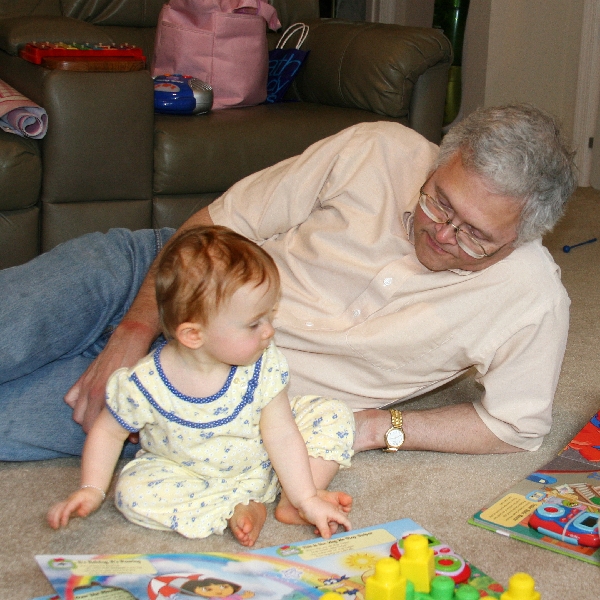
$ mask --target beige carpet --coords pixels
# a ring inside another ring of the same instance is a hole
[[[555,456],[600,407],[600,371],[598,367],[598,342],[600,334],[598,270],[600,263],[600,242],[580,247],[565,255],[561,248],[600,235],[600,193],[587,188],[579,189],[565,217],[546,242],[562,269],[563,280],[572,298],[571,328],[567,351],[556,397],[553,428],[539,452],[512,455],[466,456],[404,451],[395,456],[374,451],[357,455],[351,469],[340,473],[334,485],[354,495],[353,526],[358,528],[406,517],[412,518],[505,586],[513,572],[525,570],[534,577],[543,600],[597,600],[600,596],[600,571],[598,567],[503,537],[468,524],[467,519],[497,495]],[[71,554],[224,551],[240,550],[230,534],[194,541],[175,534],[146,530],[128,523],[108,500],[99,512],[86,520],[74,520],[65,531],[53,532],[43,520],[48,506],[76,487],[78,482],[78,459],[65,459],[39,463],[0,463],[0,599],[27,600],[53,591],[33,561],[36,554]],[[480,392],[469,377],[424,398],[412,401],[410,406],[421,407],[475,399]],[[272,519],[272,506],[270,516],[259,540],[258,548],[312,537],[311,528],[284,526]]]

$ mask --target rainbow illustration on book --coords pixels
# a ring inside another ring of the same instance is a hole
[[[258,600],[272,600],[317,599],[324,594],[323,583],[330,577],[329,573],[308,565],[292,564],[282,559],[242,553],[200,553],[196,554],[141,554],[38,556],[37,561],[59,595],[66,600],[135,600],[142,597],[151,600],[176,600],[217,596],[213,591],[218,590],[218,597],[233,600],[251,599]]]

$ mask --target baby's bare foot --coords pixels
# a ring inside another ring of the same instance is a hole
[[[228,523],[232,532],[241,545],[246,546],[253,546],[256,541],[265,522],[267,513],[265,505],[251,500],[248,505],[243,504],[239,504],[235,507],[234,512]]]
[[[309,523],[301,517],[297,509],[291,504],[286,495],[282,491],[280,501],[275,509],[274,514],[276,519],[283,523],[290,524],[300,524],[305,525]]]
[[[286,495],[282,492],[279,504],[275,510],[275,518],[281,522],[289,524],[308,524],[306,520],[301,517],[297,509],[291,504]],[[342,511],[347,514],[351,511],[353,499],[350,495],[340,491],[318,490],[317,493],[320,498],[332,504]],[[332,524],[336,530],[338,528]]]
[[[342,511],[347,514],[350,513],[352,506],[353,502],[353,498],[349,494],[339,491],[331,491],[325,490],[320,492],[322,498],[327,501],[337,506]]]

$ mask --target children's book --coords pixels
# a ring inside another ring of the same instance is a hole
[[[503,587],[465,561],[448,547],[409,518],[372,527],[336,534],[329,540],[317,539],[243,553],[81,555],[39,555],[36,560],[57,593],[57,597],[47,596],[47,600],[188,600],[194,597],[217,597],[232,600],[313,600],[333,590],[348,600],[364,599],[365,578],[374,572],[375,563],[381,558],[393,556],[399,559],[403,551],[403,538],[412,533],[426,535],[435,554],[436,574],[448,575],[458,584],[468,584],[479,590],[481,595],[499,598]]]
[[[468,584],[478,590],[481,597],[499,598],[505,589],[500,584],[466,561],[450,547],[439,540],[411,519],[406,518],[379,525],[334,535],[330,540],[310,540],[255,550],[254,553],[270,557],[281,557],[300,566],[318,567],[331,574],[320,583],[320,590],[339,593],[349,600],[356,600],[362,598],[361,594],[367,577],[374,574],[376,561],[389,556],[399,559],[403,553],[403,539],[412,534],[420,534],[428,537],[429,547],[434,550],[435,574],[450,576],[457,585]]]
[[[470,523],[510,537],[600,566],[600,412],[598,412],[554,459],[515,485],[469,519]]]
[[[319,568],[293,564],[281,559],[246,553],[199,553],[195,554],[138,554],[37,556],[36,560],[61,600],[187,600],[193,598],[225,598],[232,600],[251,598],[255,600],[312,600],[320,597],[319,585],[330,575]]]

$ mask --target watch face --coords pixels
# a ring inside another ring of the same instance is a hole
[[[389,446],[393,447],[397,447],[401,446],[404,440],[404,433],[399,429],[392,429],[388,431],[386,436],[386,440]]]

